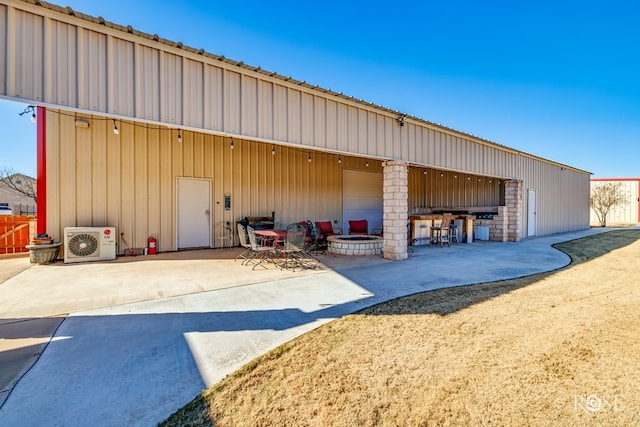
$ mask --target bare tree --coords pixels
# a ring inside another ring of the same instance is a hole
[[[614,183],[611,182],[607,183],[596,183],[591,187],[590,206],[594,211],[602,227],[606,227],[608,215],[613,208],[617,206],[627,204],[628,202],[622,189],[622,184],[619,182]]]
[[[11,190],[31,198],[37,203],[36,180],[22,174],[16,173],[13,169],[7,168],[0,168],[0,185],[10,189]]]

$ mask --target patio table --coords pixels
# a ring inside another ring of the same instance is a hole
[[[287,235],[287,230],[273,229],[264,229],[260,230],[255,230],[255,234],[262,237],[264,242],[268,242],[268,245],[273,246],[277,248],[283,246],[284,241]]]

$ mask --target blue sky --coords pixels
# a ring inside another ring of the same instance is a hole
[[[75,0],[57,4],[175,41],[285,75],[453,128],[545,158],[592,172],[594,177],[639,177],[640,169],[640,30],[636,22],[640,12],[640,4],[628,1],[553,1],[523,2],[501,1],[417,1],[393,2],[325,0],[321,2],[290,1],[274,2],[257,1],[231,2],[225,1]],[[0,102],[0,167],[10,167],[28,174],[35,175],[35,128],[27,115],[19,117],[24,105]]]

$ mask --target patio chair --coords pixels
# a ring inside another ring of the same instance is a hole
[[[231,247],[233,244],[233,239],[232,230],[229,222],[222,221],[216,225],[216,234],[217,234],[216,238],[218,241],[218,247],[221,249],[227,247]]]
[[[328,243],[327,238],[334,235],[342,235],[343,233],[341,228],[334,228],[331,221],[316,221],[317,236],[316,240],[317,246],[323,250],[327,250]]]
[[[443,243],[447,243],[449,247],[451,246],[450,241],[450,226],[453,219],[452,214],[448,213],[444,213],[443,218],[440,224],[430,228],[429,247],[433,243],[438,244],[443,248]]]
[[[302,265],[301,261],[304,257],[305,247],[306,230],[304,226],[299,223],[294,223],[287,226],[287,234],[284,245],[281,251],[284,256],[284,259],[281,266],[282,269],[287,269],[291,268],[294,272],[296,267]]]
[[[342,229],[338,227],[334,228],[331,221],[317,221],[316,226],[321,234],[328,237],[328,236],[337,235],[342,235],[343,233]]]
[[[243,263],[248,259],[252,258],[253,251],[252,250],[251,245],[248,238],[247,232],[245,228],[242,224],[238,223],[237,226],[238,236],[240,244],[244,249],[242,252],[235,257],[234,261],[237,261],[239,259],[243,259]]]
[[[246,230],[248,235],[253,256],[246,260],[245,264],[253,263],[254,264],[252,269],[254,269],[259,265],[265,268],[268,268],[262,263],[266,261],[272,260],[275,254],[275,247],[271,246],[267,246],[259,245],[256,238],[255,231],[251,226],[247,226]]]
[[[353,235],[368,235],[368,222],[365,218],[361,220],[349,220],[349,229],[348,234]]]
[[[312,221],[308,220],[299,222],[305,229],[306,234],[305,243],[305,250],[309,253],[315,251],[316,254],[323,250],[320,246],[320,240],[322,236],[319,229],[315,226],[314,226]]]

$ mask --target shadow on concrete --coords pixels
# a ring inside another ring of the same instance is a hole
[[[206,365],[215,359],[218,364],[233,363],[246,352],[262,345],[262,334],[267,335],[314,323],[318,320],[336,318],[346,313],[340,306],[330,306],[314,312],[306,312],[296,309],[199,312],[98,315],[71,315],[59,326],[53,338],[46,346],[46,355],[30,367],[29,375],[24,375],[17,384],[9,384],[6,395],[6,405],[0,406],[0,419],[36,425],[40,423],[46,424],[48,414],[55,413],[58,425],[69,425],[82,418],[103,425],[154,425],[188,403],[207,386],[204,380],[207,376]],[[34,344],[2,351],[3,361],[23,361],[27,354],[36,359],[43,348]],[[6,338],[16,340],[33,337],[31,332],[19,333],[15,329],[2,335]],[[3,362],[3,369],[21,369]],[[22,319],[1,319],[15,324]],[[18,401],[29,401],[29,405],[19,405]],[[38,408],[36,415],[32,408]]]

